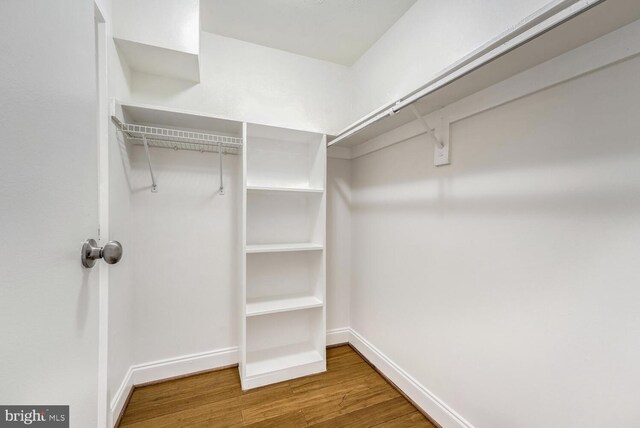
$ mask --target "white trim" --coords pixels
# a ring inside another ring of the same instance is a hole
[[[111,401],[111,409],[112,425],[116,422],[126,402],[132,387],[136,385],[157,381],[233,365],[238,363],[238,347],[231,347],[222,349],[188,355],[135,365],[130,368],[124,378],[121,385]]]
[[[448,134],[448,125],[453,123],[552,87],[578,78],[608,66],[627,60],[640,54],[640,46],[636,41],[640,34],[640,21],[636,21],[566,53],[462,99],[426,116],[431,121],[437,124],[442,121],[441,135]],[[357,158],[424,134],[426,134],[417,119],[350,148],[351,159]],[[338,147],[329,147],[333,150]]]
[[[390,380],[419,407],[444,428],[474,428],[472,424],[467,421],[460,415],[447,405],[430,391],[407,373],[378,349],[351,328],[349,342],[356,349]]]
[[[239,362],[239,351],[238,347],[227,348],[146,363],[131,366],[125,375],[123,381],[111,400],[110,409],[112,425],[116,422],[122,411],[131,390],[133,386],[198,372],[207,370],[211,370],[236,364]],[[349,342],[349,327],[327,330],[326,344],[331,345]]]
[[[341,344],[345,344],[349,342],[350,331],[350,327],[345,327],[341,328],[332,329],[327,331],[326,340],[326,345],[329,346]]]
[[[349,327],[327,330],[326,341],[327,346],[348,343],[366,358],[418,406],[444,428],[473,428],[475,427],[401,368],[377,348],[359,334]],[[239,350],[236,346],[222,349],[131,366],[112,400],[110,408],[113,425],[117,421],[126,403],[132,388],[137,385],[234,365],[239,362]],[[260,382],[257,378],[251,382]]]
[[[111,419],[110,426],[114,426],[122,412],[132,388],[133,388],[132,377],[133,365],[127,372],[120,386],[114,396],[111,402],[110,407]]]
[[[167,379],[180,376],[232,365],[237,364],[238,360],[238,347],[227,348],[172,358],[136,365],[133,368],[132,380],[134,385],[138,385],[163,379]]]

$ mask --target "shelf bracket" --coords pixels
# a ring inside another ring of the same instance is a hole
[[[425,129],[426,133],[434,143],[434,166],[440,166],[449,164],[449,151],[450,147],[448,138],[443,139],[439,139],[436,134],[434,129],[430,127],[430,126],[426,120],[419,112],[414,104],[409,105],[409,107],[412,112]],[[444,126],[448,127],[448,123],[443,123]]]
[[[144,148],[146,153],[148,164],[149,169],[151,177],[152,184],[151,191],[153,193],[157,193],[157,184],[155,178],[155,177],[152,166],[149,147],[147,140],[146,135],[143,134],[142,136]]]
[[[218,144],[219,165],[220,183],[219,193],[220,195],[224,195],[224,191],[223,172],[223,161],[222,157],[223,155],[222,150],[223,150],[221,141]]]

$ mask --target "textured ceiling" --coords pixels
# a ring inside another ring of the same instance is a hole
[[[350,66],[391,26],[414,4],[416,0],[201,0],[201,30],[310,57]]]

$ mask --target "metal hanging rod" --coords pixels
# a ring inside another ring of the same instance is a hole
[[[433,79],[394,102],[388,103],[370,113],[338,133],[337,137],[327,144],[331,146],[337,144],[377,122],[389,116],[395,115],[400,110],[450,84],[456,80],[478,69],[496,59],[520,47],[575,17],[606,1],[607,0],[551,0],[548,4],[462,58],[443,70]]]

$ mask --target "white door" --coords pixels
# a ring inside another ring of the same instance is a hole
[[[80,264],[80,246],[86,238],[98,238],[98,172],[96,63],[93,2],[73,0],[1,0],[0,5],[0,375],[0,405],[70,405],[71,427],[98,427],[99,269],[106,266],[87,269]]]

